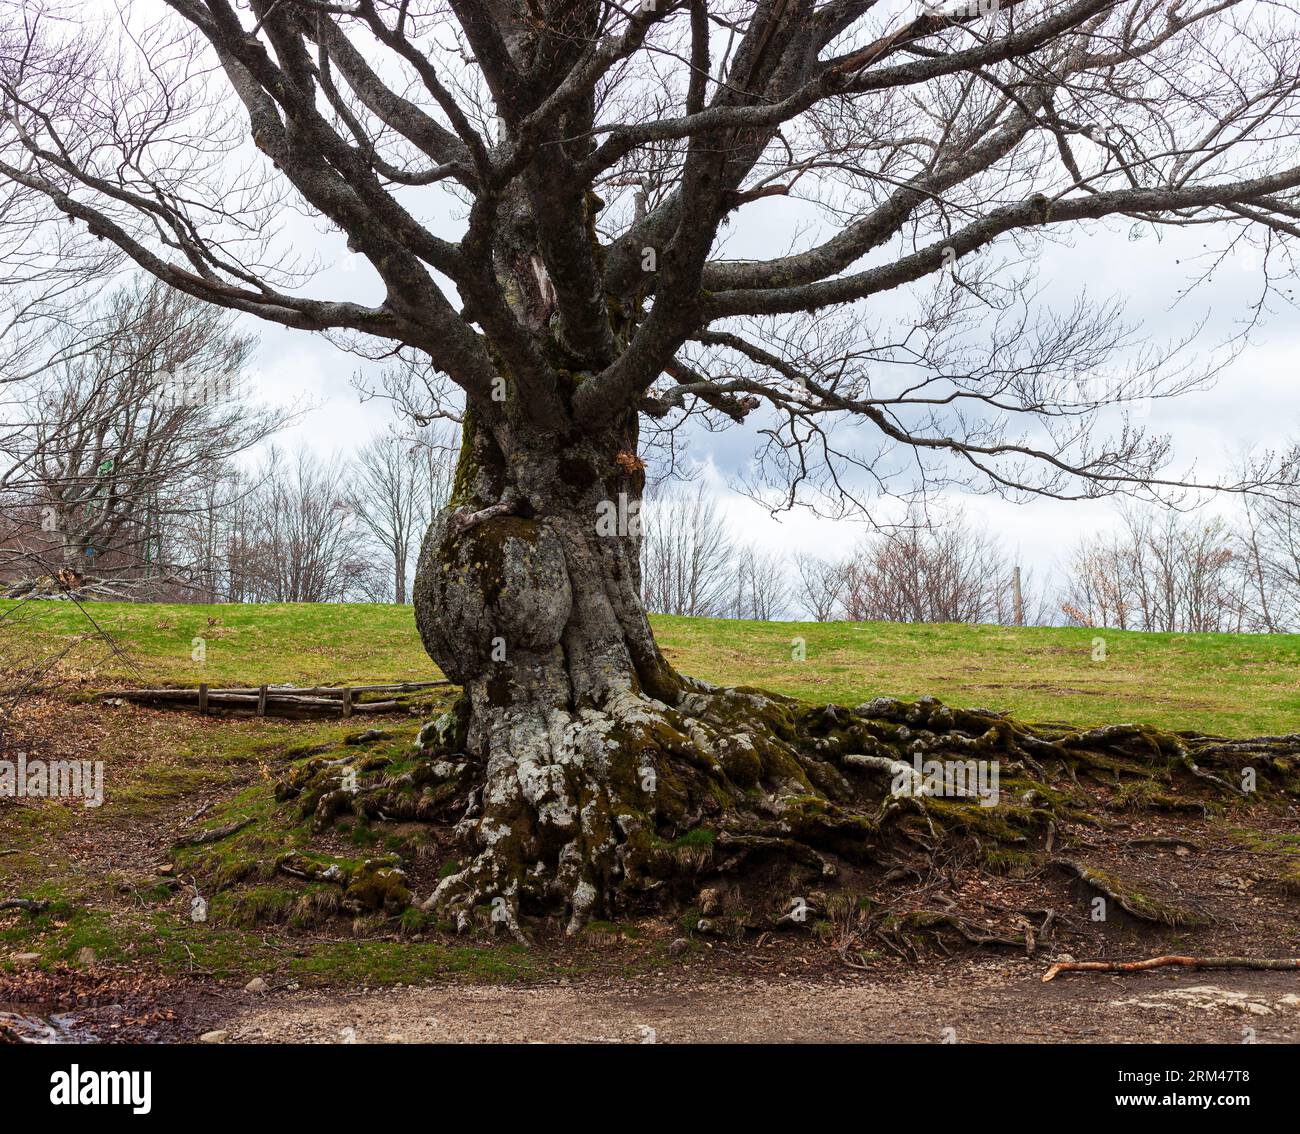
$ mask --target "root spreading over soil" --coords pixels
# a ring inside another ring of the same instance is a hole
[[[364,748],[324,753],[297,765],[276,792],[320,836],[341,820],[423,827],[438,835],[427,847],[446,859],[420,905],[438,924],[463,932],[479,927],[526,937],[530,928],[559,918],[573,932],[589,920],[659,912],[684,915],[690,930],[723,935],[817,921],[846,942],[872,935],[905,952],[915,934],[947,932],[970,943],[1027,946],[1051,932],[1054,910],[1008,909],[1011,930],[994,932],[941,900],[899,910],[859,899],[875,883],[970,868],[996,872],[1056,870],[1134,919],[1170,926],[1197,924],[1198,912],[1117,873],[1081,862],[1086,830],[1108,823],[1101,807],[1213,811],[1300,789],[1300,736],[1231,740],[1125,724],[1085,730],[1057,724],[1026,724],[994,711],[952,708],[928,697],[912,703],[882,698],[854,707],[813,707],[757,691],[694,684],[672,707],[639,694],[614,698],[599,711],[553,712],[547,720],[523,720],[504,713],[481,761],[465,751],[469,706],[463,701],[424,728],[407,758],[367,754]],[[398,855],[333,872],[299,856],[279,861],[281,870],[342,892],[346,911],[399,911],[410,895]]]

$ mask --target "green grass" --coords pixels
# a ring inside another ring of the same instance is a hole
[[[812,702],[856,703],[881,694],[911,698],[929,693],[955,705],[982,705],[1038,720],[1057,720],[1084,725],[1136,720],[1164,727],[1239,735],[1300,730],[1300,635],[1152,634],[1084,629],[875,623],[763,623],[659,616],[652,621],[665,653],[680,670],[718,683],[756,685]],[[83,615],[68,603],[0,604],[0,659],[72,647],[62,663],[65,673],[91,691],[117,684],[358,683],[428,679],[439,675],[420,645],[410,606],[299,604],[213,606],[96,604],[87,609],[125,650],[120,657],[95,638]],[[207,656],[201,664],[191,658],[194,637],[203,637]],[[1095,638],[1105,639],[1105,660],[1093,661]],[[796,660],[795,639],[805,642],[806,660]]]
[[[1008,710],[1028,720],[1056,720],[1082,725],[1137,721],[1161,727],[1234,735],[1300,732],[1300,635],[1150,634],[1079,628],[1014,628],[989,625],[866,623],[763,623],[659,617],[654,626],[666,654],[678,668],[720,683],[757,685],[813,702],[857,703],[880,694],[908,698],[929,694],[951,704]],[[793,639],[806,639],[806,661],[791,660]],[[1105,660],[1093,661],[1094,639],[1104,639]]]
[[[226,927],[196,927],[174,912],[147,908],[128,913],[87,909],[62,901],[40,915],[24,917],[0,929],[0,971],[11,970],[8,953],[23,950],[40,951],[44,968],[75,964],[79,949],[93,948],[98,964],[138,965],[168,973],[202,972],[220,979],[244,980],[256,974],[282,981],[365,985],[443,980],[457,976],[483,982],[537,979],[551,971],[515,943],[496,942],[490,947],[445,944],[429,941],[296,939],[292,949],[271,938],[265,928],[255,931]]]
[[[84,608],[98,627],[114,638],[122,654],[110,650],[81,611],[66,602],[0,603],[0,659],[5,658],[7,640],[26,639],[26,652],[62,650],[71,640],[79,638],[64,667],[87,682],[165,685],[290,683],[369,683],[427,680],[438,675],[418,641],[411,607],[373,604],[340,605],[324,604],[208,605],[97,603]],[[202,638],[202,662],[194,660],[195,638]]]

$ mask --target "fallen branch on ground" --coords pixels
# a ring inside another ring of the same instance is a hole
[[[253,818],[245,818],[220,827],[204,831],[192,836],[187,836],[177,840],[174,846],[177,848],[199,846],[218,841],[245,828],[253,822]]]
[[[1300,958],[1199,957],[1168,955],[1137,961],[1128,962],[1108,961],[1079,962],[1075,961],[1053,963],[1041,979],[1045,983],[1051,981],[1060,972],[1074,971],[1097,972],[1134,972],[1169,966],[1181,966],[1196,969],[1229,969],[1233,968],[1257,970],[1300,970]]]
[[[40,913],[48,908],[50,902],[43,900],[33,900],[17,898],[0,899],[0,910],[19,909],[32,913]]]

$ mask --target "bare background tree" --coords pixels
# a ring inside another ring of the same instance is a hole
[[[854,621],[878,620],[908,622],[1008,622],[1012,566],[987,534],[976,533],[959,518],[939,525],[907,527],[904,531],[878,535],[864,544],[855,558],[845,565],[842,608],[846,617]]]
[[[234,585],[252,602],[340,602],[350,598],[372,598],[390,594],[390,576],[377,566],[367,546],[366,529],[353,512],[345,462],[338,458],[323,460],[304,448],[288,457],[274,450],[254,475],[256,486],[249,495],[247,521],[231,533],[242,543],[234,567],[237,573]]]
[[[818,621],[836,618],[855,621],[1014,623],[1016,616],[1013,597],[1013,574],[1017,565],[991,533],[976,530],[960,513],[946,516],[931,512],[914,511],[906,523],[871,535],[861,541],[853,554],[839,561],[801,555],[796,557],[797,590],[804,613]],[[1023,618],[1031,625],[1047,622],[1051,611],[1028,571],[1022,571]]]
[[[0,489],[7,503],[8,538],[0,555],[0,571],[21,580],[10,592],[19,596],[37,589],[58,570],[103,593],[126,594],[133,585],[163,586],[179,581],[172,529],[189,512],[229,460],[263,442],[283,426],[292,414],[254,404],[245,388],[253,339],[232,330],[229,316],[214,317],[211,306],[159,284],[135,282],[115,291],[102,305],[56,335],[43,366],[14,384],[22,406],[15,408],[15,427],[0,439]]]
[[[1245,577],[1241,589],[1243,606],[1250,614],[1244,621],[1247,627],[1271,632],[1300,630],[1300,491],[1293,488],[1287,495],[1246,498],[1243,502],[1243,516],[1237,531],[1235,550]],[[1293,449],[1286,459],[1300,466],[1300,449]]]
[[[747,545],[736,554],[733,561],[734,574],[728,611],[729,617],[767,621],[780,619],[788,614],[791,590],[787,575],[787,566],[782,556]]]
[[[659,613],[706,617],[723,615],[727,608],[728,594],[734,570],[731,543],[717,503],[706,491],[702,482],[690,490],[679,486],[667,489],[648,499],[640,519],[643,532],[641,571],[643,596],[647,609]]]
[[[393,601],[400,604],[407,603],[408,566],[413,541],[418,540],[432,518],[434,501],[422,478],[429,466],[422,462],[421,448],[392,434],[381,434],[359,449],[353,460],[349,489],[349,501],[352,512],[365,526],[390,563]]]
[[[1256,602],[1249,561],[1238,550],[1246,536],[1235,536],[1226,522],[1219,518],[1187,517],[1168,511],[1157,514],[1128,512],[1118,532],[1081,543],[1070,565],[1062,608],[1069,619],[1079,624],[1132,630],[1189,633],[1266,629],[1267,617]]]
[[[800,553],[793,558],[796,571],[795,595],[802,608],[812,620],[820,622],[829,621],[837,617],[844,588],[844,572],[842,564],[807,553]]]

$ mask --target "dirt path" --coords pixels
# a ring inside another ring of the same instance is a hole
[[[830,1041],[935,1042],[1039,1042],[1300,1042],[1300,976],[1293,973],[1151,973],[1127,977],[1061,977],[1047,986],[1041,982],[1042,964],[976,962],[926,966],[919,970],[821,980],[714,978],[706,980],[660,975],[636,981],[587,981],[531,987],[478,985],[388,989],[357,993],[307,991],[246,995],[248,1003],[211,1026],[230,1031],[230,1042],[825,1042]]]

